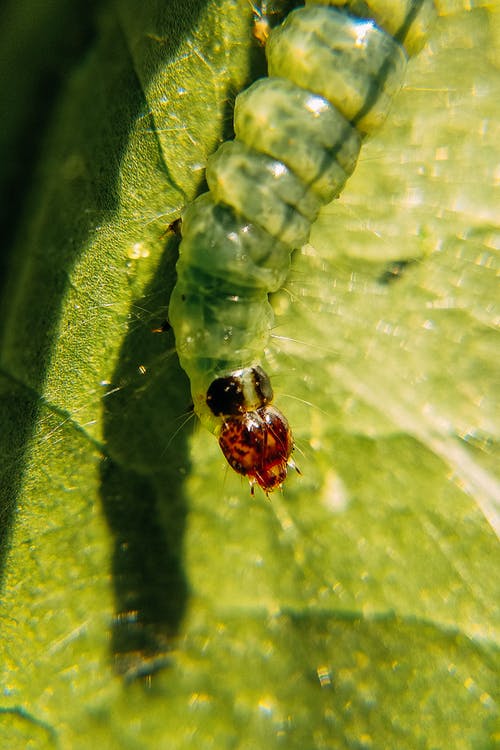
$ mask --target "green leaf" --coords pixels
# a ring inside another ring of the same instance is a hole
[[[262,70],[262,55],[251,36],[252,9],[246,0],[163,2],[120,0],[102,4],[95,34],[58,95],[35,176],[26,180],[27,203],[19,215],[9,280],[2,302],[0,389],[1,436],[0,559],[2,578],[0,716],[1,747],[16,748],[310,748],[485,749],[498,743],[499,600],[498,569],[498,344],[495,273],[498,268],[498,65],[500,42],[494,9],[459,10],[441,19],[427,48],[409,66],[407,81],[382,131],[363,147],[360,164],[339,201],[324,210],[308,246],[296,255],[289,283],[273,300],[277,317],[267,357],[278,403],[293,424],[301,476],[290,476],[282,495],[251,497],[246,483],[226,469],[215,439],[189,419],[190,389],[177,361],[171,333],[153,333],[165,319],[179,241],[169,226],[202,185],[205,159],[230,132],[233,96]]]

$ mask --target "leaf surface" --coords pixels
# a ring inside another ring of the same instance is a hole
[[[283,494],[251,498],[245,483],[226,469],[215,440],[189,420],[189,386],[177,362],[171,333],[153,333],[165,319],[179,241],[169,226],[203,185],[203,167],[220,140],[230,137],[233,96],[261,71],[261,54],[252,39],[249,2],[120,2],[102,6],[97,31],[58,99],[13,248],[13,268],[3,301],[0,355],[2,576],[0,737],[8,748],[209,748],[492,748],[498,739],[498,458],[498,318],[495,274],[498,270],[498,20],[493,10],[456,11],[440,20],[428,47],[409,66],[407,81],[382,131],[364,146],[357,170],[338,202],[323,211],[309,245],[296,254],[287,287],[273,297],[277,321],[266,357],[279,404],[293,424],[301,476],[290,476]]]

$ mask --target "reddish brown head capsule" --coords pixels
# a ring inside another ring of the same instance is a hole
[[[228,417],[224,420],[219,438],[219,444],[230,466],[237,472],[249,478],[251,483],[258,483],[266,494],[280,487],[287,476],[287,466],[293,447],[293,439],[287,420],[279,410],[273,406],[267,404],[254,410],[245,412],[240,415]]]

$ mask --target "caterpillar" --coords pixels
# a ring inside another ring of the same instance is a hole
[[[432,0],[331,0],[310,2],[294,10],[268,36],[265,49],[269,76],[256,81],[236,98],[234,114],[234,140],[223,143],[207,162],[206,177],[209,191],[198,197],[184,212],[176,282],[169,305],[169,320],[173,328],[180,363],[190,379],[194,410],[202,423],[217,436],[228,465],[250,480],[252,494],[256,483],[266,494],[282,486],[292,462],[293,436],[286,418],[273,404],[273,389],[261,362],[274,318],[267,295],[281,288],[289,271],[291,251],[305,244],[320,208],[338,196],[355,167],[363,139],[383,123],[393,97],[401,86],[407,57],[422,48],[435,13]]]

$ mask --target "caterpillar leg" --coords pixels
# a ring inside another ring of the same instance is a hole
[[[260,3],[260,6],[252,0],[249,0],[253,15],[253,28],[252,32],[254,37],[259,44],[264,47],[271,32],[271,26],[267,14],[267,3],[265,2]]]

